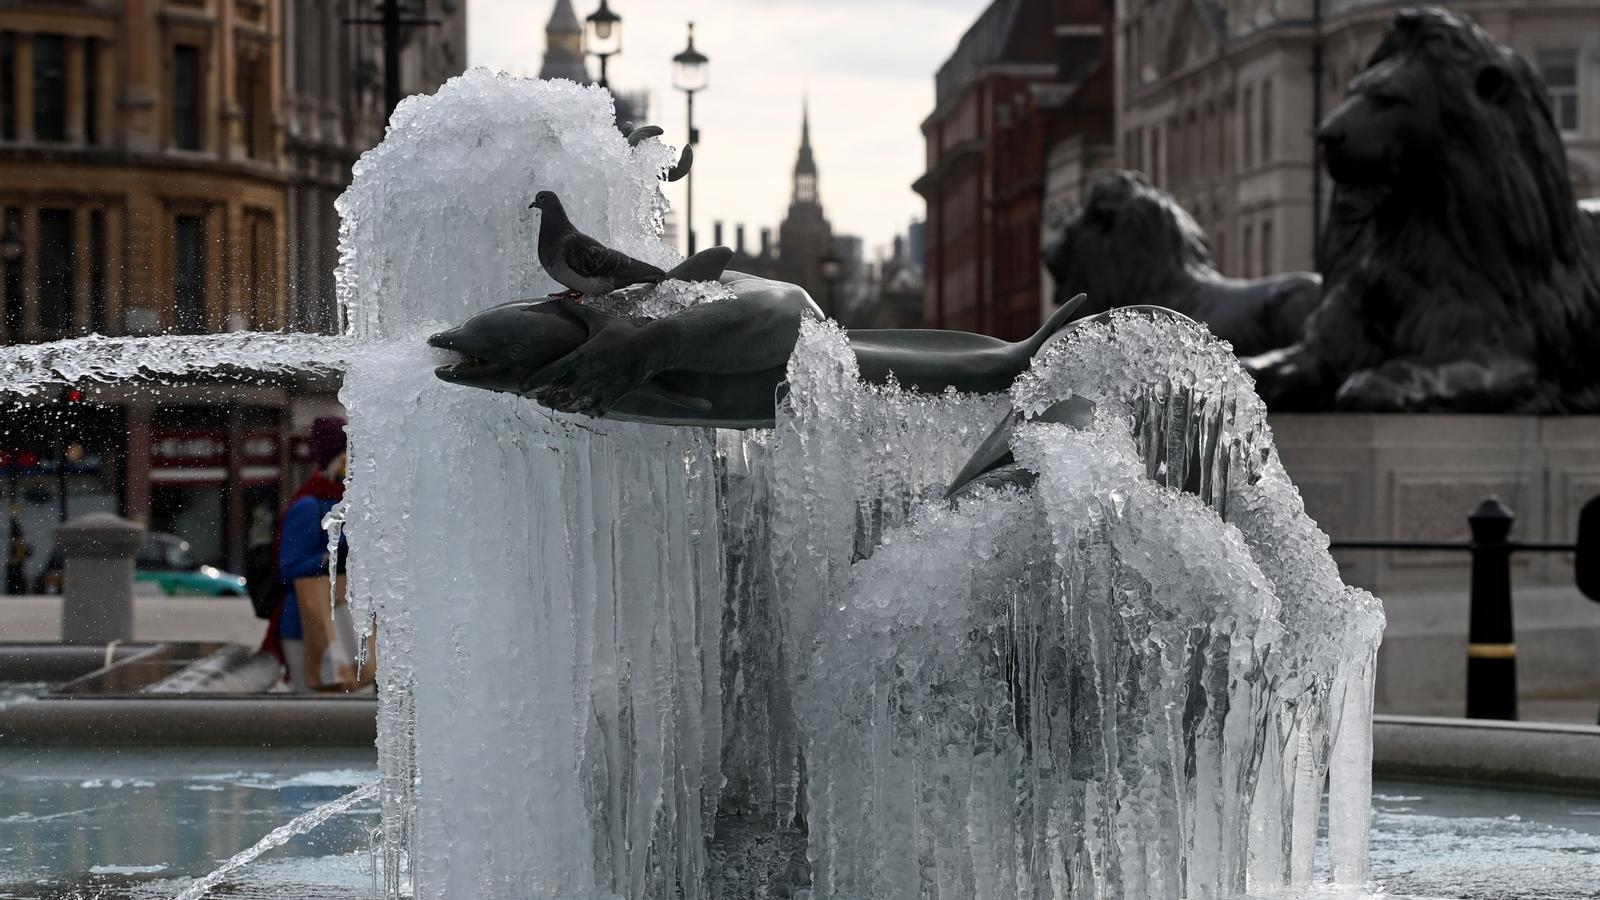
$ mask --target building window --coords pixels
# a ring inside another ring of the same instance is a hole
[[[1189,162],[1187,166],[1186,181],[1193,183],[1202,177],[1205,172],[1205,147],[1200,141],[1200,114],[1194,110],[1189,109],[1189,132],[1186,137],[1189,141]]]
[[[85,41],[84,66],[84,138],[87,143],[92,144],[98,143],[101,139],[98,128],[99,108],[101,100],[99,94],[99,40],[90,38]]]
[[[1273,129],[1273,113],[1272,106],[1273,98],[1272,83],[1269,79],[1260,85],[1261,109],[1261,123],[1260,127],[1261,143],[1259,158],[1263,164],[1270,162],[1274,157],[1273,142],[1274,138]]]
[[[200,333],[204,327],[204,292],[202,258],[203,224],[200,216],[180,215],[175,218],[174,237],[174,312],[175,330],[181,333]]]
[[[0,32],[0,138],[7,140],[16,140],[15,58],[15,34],[11,32]]]
[[[1263,276],[1271,274],[1274,269],[1273,223],[1269,220],[1264,220],[1260,225],[1261,247],[1261,268]]]
[[[248,285],[249,299],[253,327],[273,328],[278,325],[276,278],[277,255],[275,244],[275,227],[270,213],[260,211],[246,214],[249,225],[249,251],[251,260]]]
[[[1149,161],[1149,174],[1152,181],[1159,187],[1162,183],[1160,174],[1164,161],[1164,153],[1161,127],[1150,128],[1150,135],[1151,147]]]
[[[199,48],[188,45],[175,45],[173,52],[173,103],[173,145],[179,149],[188,150],[200,150],[200,67]]]
[[[1242,254],[1241,263],[1241,278],[1254,278],[1254,264],[1252,252],[1254,241],[1254,233],[1251,225],[1246,224],[1242,227],[1241,250]]]
[[[1127,51],[1125,56],[1126,70],[1126,84],[1130,89],[1138,86],[1141,82],[1140,67],[1141,69],[1140,23],[1136,20],[1130,24],[1126,30]]]
[[[1231,119],[1227,106],[1218,106],[1216,110],[1212,129],[1214,177],[1224,178],[1228,175],[1226,159],[1227,147],[1226,132],[1227,124]]]
[[[105,257],[106,253],[105,214],[102,210],[94,210],[90,212],[88,244],[89,314],[91,330],[105,335],[111,331],[106,308],[105,285]]]
[[[259,117],[261,113],[258,91],[261,81],[261,65],[259,57],[243,56],[237,60],[237,79],[236,92],[241,108],[241,117],[246,154],[251,158],[261,158],[263,146]]]
[[[65,37],[58,35],[36,34],[33,39],[34,62],[33,68],[34,120],[34,136],[38,141],[59,142],[66,140],[66,56]]]
[[[1539,50],[1536,55],[1539,73],[1546,85],[1552,104],[1552,112],[1558,129],[1565,134],[1576,134],[1579,130],[1579,100],[1578,55],[1574,48]]]
[[[1243,164],[1246,169],[1253,168],[1255,159],[1254,149],[1255,145],[1255,132],[1253,126],[1255,109],[1253,88],[1248,86],[1243,89],[1243,101],[1240,107],[1240,127],[1241,133],[1240,142],[1243,152]]]
[[[38,262],[38,311],[40,328],[49,331],[65,331],[72,326],[72,278],[73,272],[72,211],[67,209],[40,209],[38,215],[37,254]]]

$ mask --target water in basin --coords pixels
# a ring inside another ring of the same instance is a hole
[[[106,751],[51,748],[38,751],[0,750],[0,898],[39,900],[168,898],[271,830],[376,778],[372,751],[195,749]],[[376,803],[352,808],[275,851],[230,883],[226,895],[293,898],[369,896],[372,882],[370,835],[378,820]]]
[[[266,832],[378,776],[372,752],[291,750],[271,752],[208,749],[203,751],[64,751],[0,753],[0,898],[10,900],[167,900]],[[1493,900],[1532,897],[1572,900],[1595,897],[1594,873],[1600,866],[1600,797],[1380,780],[1373,791],[1372,883],[1367,894]],[[368,899],[374,882],[370,837],[380,818],[377,803],[358,806],[266,855],[218,889],[217,897]]]

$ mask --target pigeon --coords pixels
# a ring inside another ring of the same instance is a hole
[[[578,231],[571,223],[557,195],[550,191],[540,191],[530,206],[541,211],[537,250],[540,263],[551,276],[569,289],[563,296],[575,299],[584,296],[601,296],[634,284],[658,284],[668,276],[662,269],[617,251]]]

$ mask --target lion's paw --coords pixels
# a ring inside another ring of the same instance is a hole
[[[1409,386],[1395,380],[1380,370],[1369,369],[1354,373],[1346,379],[1337,391],[1335,402],[1338,409],[1360,412],[1398,412],[1413,408],[1415,399]]]

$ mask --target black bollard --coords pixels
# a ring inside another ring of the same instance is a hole
[[[1577,537],[1574,558],[1576,583],[1581,592],[1592,601],[1600,602],[1600,495],[1589,500],[1581,509],[1577,529]]]
[[[1517,720],[1516,647],[1514,642],[1510,569],[1511,545],[1508,538],[1515,517],[1495,496],[1485,498],[1469,516],[1472,539],[1472,554],[1466,712],[1468,718]]]

